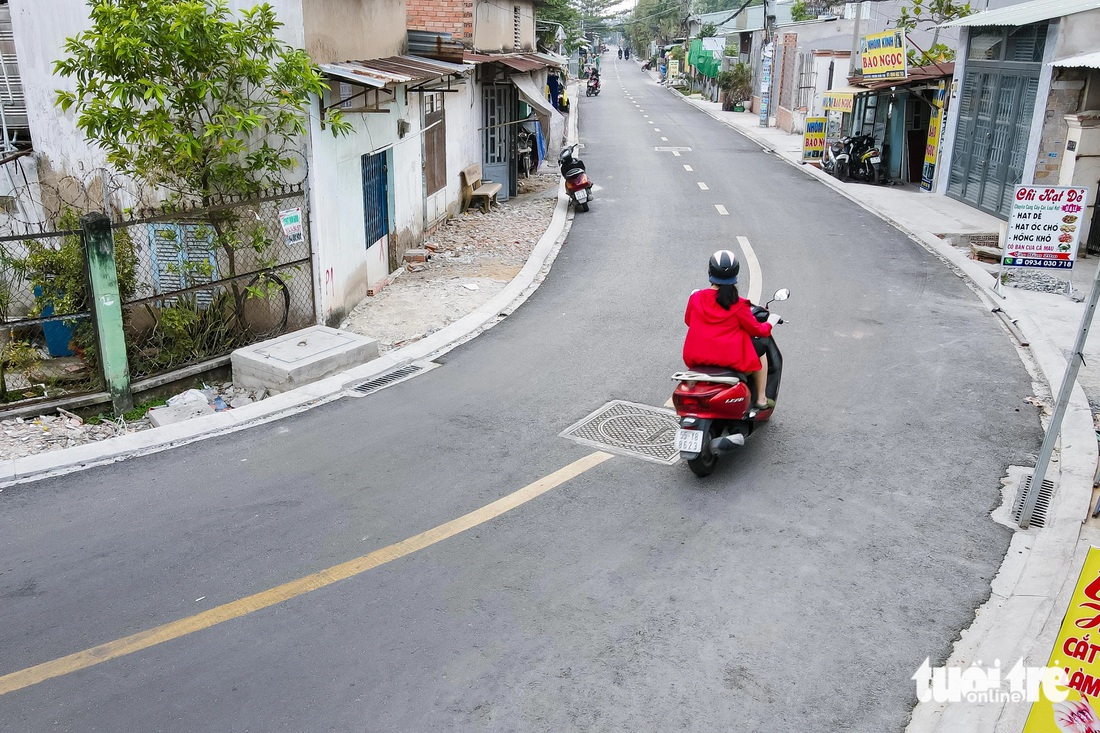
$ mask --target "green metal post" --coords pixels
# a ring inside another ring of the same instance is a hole
[[[115,258],[114,242],[109,218],[100,212],[81,216],[80,223],[84,233],[85,270],[102,374],[106,387],[110,393],[114,414],[119,416],[133,407],[121,305]]]

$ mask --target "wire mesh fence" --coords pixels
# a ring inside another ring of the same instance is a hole
[[[227,354],[239,348],[313,323],[314,310],[310,247],[302,213],[305,198],[300,189],[290,189],[243,201],[226,202],[206,209],[167,214],[116,224],[115,231],[116,252],[129,247],[135,258],[133,286],[122,293],[131,375],[136,380]]]
[[[42,234],[0,238],[0,404],[0,408],[13,403],[43,400],[98,391],[102,386],[95,358],[95,334],[86,300],[82,232],[74,229]]]
[[[245,200],[224,201],[203,209],[160,213],[142,212],[143,217],[113,223],[115,255],[131,379],[140,380],[231,353],[235,349],[314,323],[314,301],[311,254],[302,188],[293,186]],[[57,231],[0,237],[0,407],[103,390],[96,350],[96,333],[87,302],[83,238],[77,214],[67,209],[57,220]]]

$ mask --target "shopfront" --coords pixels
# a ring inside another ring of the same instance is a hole
[[[1015,186],[1022,182],[1047,36],[1047,21],[1017,27],[987,26],[971,28],[967,48],[965,69],[958,94],[958,113],[946,192],[951,197],[999,217],[1008,217]]]

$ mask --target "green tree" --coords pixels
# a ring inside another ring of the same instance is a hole
[[[580,14],[576,8],[570,0],[547,0],[542,4],[536,6],[537,35],[539,44],[545,48],[556,47],[557,32],[559,27],[564,31],[566,49],[570,52],[574,51],[581,38],[580,23]]]
[[[791,16],[792,20],[798,22],[810,20],[813,20],[816,16],[808,10],[805,0],[795,0],[791,7]]]
[[[968,16],[973,12],[968,2],[962,3],[951,0],[910,0],[909,4],[902,7],[896,26],[907,32],[918,29],[933,30],[933,38],[930,47],[921,51],[911,48],[908,52],[910,66],[921,66],[940,61],[952,61],[955,57],[955,50],[944,44],[939,43],[940,25],[949,21]]]
[[[233,17],[224,0],[89,0],[91,28],[67,40],[63,48],[68,57],[55,62],[55,73],[74,82],[75,90],[59,90],[55,101],[62,110],[75,112],[77,128],[106,152],[109,163],[121,171],[174,194],[180,204],[197,200],[208,206],[216,197],[248,195],[279,181],[296,164],[300,138],[305,133],[310,94],[320,94],[326,87],[306,53],[279,41],[274,34],[282,26],[270,4],[260,4]],[[349,132],[350,126],[337,115],[328,114],[328,124],[334,135]]]
[[[239,274],[239,261],[251,269],[273,268],[272,239],[261,222],[241,214],[241,208],[211,206],[230,197],[245,197],[282,183],[300,159],[311,95],[320,95],[327,87],[306,53],[279,40],[275,34],[283,25],[266,2],[232,15],[225,0],[89,0],[90,28],[65,42],[66,57],[55,62],[55,73],[71,81],[74,89],[57,91],[56,103],[62,110],[75,112],[76,124],[88,140],[105,150],[108,162],[118,170],[168,193],[168,207],[182,208],[201,204],[213,231],[213,242],[224,254],[228,278]],[[231,279],[230,311],[225,314],[242,333],[250,331],[245,316],[245,300],[270,294],[265,281],[247,288]],[[347,134],[352,128],[335,110],[327,113],[327,125],[334,135]]]

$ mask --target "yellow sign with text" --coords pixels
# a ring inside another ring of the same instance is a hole
[[[862,76],[866,79],[906,79],[908,66],[904,32],[898,29],[867,35],[861,39]]]
[[[1046,694],[1040,694],[1033,704],[1022,733],[1075,733],[1079,731],[1100,731],[1100,720],[1094,707],[1100,697],[1100,548],[1091,547],[1086,558],[1047,667],[1065,671],[1068,689],[1059,688],[1059,692],[1069,693],[1064,700],[1051,701]]]
[[[827,117],[807,117],[805,121],[805,128],[803,139],[802,162],[821,162],[824,157]]]
[[[854,107],[854,94],[846,92],[838,92],[828,91],[823,94],[822,101],[824,111],[837,111],[851,113]]]

